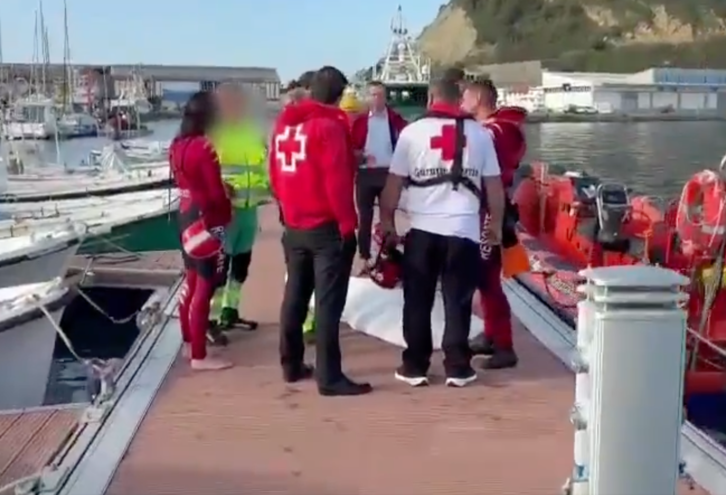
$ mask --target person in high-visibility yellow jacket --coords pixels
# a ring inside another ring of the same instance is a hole
[[[252,254],[252,249],[258,230],[258,206],[267,202],[271,196],[266,165],[267,148],[265,135],[250,117],[247,100],[241,87],[229,83],[218,87],[219,121],[210,135],[220,162],[223,179],[230,189],[234,209],[232,221],[227,230],[225,238],[226,267],[224,283],[218,288],[212,303],[211,318],[218,328],[227,329],[240,324],[250,330],[257,328],[257,322],[240,318],[239,311],[242,285],[247,278]]]

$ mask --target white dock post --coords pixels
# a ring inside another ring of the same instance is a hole
[[[576,375],[575,384],[575,402],[572,412],[572,418],[575,429],[574,436],[573,472],[570,479],[572,495],[588,495],[589,491],[588,477],[589,473],[589,456],[590,452],[589,433],[587,427],[590,410],[591,381],[589,373],[590,350],[592,339],[592,330],[594,322],[594,311],[590,302],[586,300],[578,303],[577,336],[577,343],[572,362],[572,368]]]
[[[588,495],[626,494],[631,495],[675,495],[680,471],[680,433],[682,422],[683,384],[686,341],[686,312],[681,307],[688,297],[679,289],[689,282],[687,278],[673,271],[651,266],[624,266],[588,269],[580,273],[588,282],[582,287],[587,296],[584,312],[591,311],[591,337],[587,361],[590,380],[590,397],[586,422],[589,441]]]

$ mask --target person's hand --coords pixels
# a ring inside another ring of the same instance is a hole
[[[382,248],[392,249],[397,247],[399,239],[396,230],[395,225],[383,223],[381,226],[382,242]]]
[[[370,165],[374,165],[376,164],[376,160],[374,156],[372,155],[366,155],[365,158],[366,164]]]
[[[489,222],[489,225],[487,227],[487,239],[491,246],[497,246],[501,245],[502,239],[502,227],[500,226],[494,225],[494,222]]]

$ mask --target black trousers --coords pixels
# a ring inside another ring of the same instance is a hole
[[[478,283],[481,261],[478,243],[467,239],[439,235],[412,228],[406,236],[404,249],[403,278],[404,305],[403,310],[403,336],[407,346],[402,355],[403,364],[408,372],[422,375],[428,372],[433,351],[431,317],[438,280],[440,279],[445,313],[445,325],[442,346],[444,354],[444,367],[448,376],[455,376],[470,369],[471,353],[468,340],[472,314],[472,300]]]
[[[342,375],[339,335],[340,320],[346,301],[356,244],[355,236],[345,239],[341,238],[336,224],[330,223],[313,229],[305,230],[286,228],[282,240],[287,268],[287,279],[281,311],[280,359],[283,367],[294,367],[302,364],[305,350],[302,329],[311,295],[315,293],[316,358],[316,378],[320,386],[332,385],[340,379]]]
[[[356,204],[359,218],[358,241],[358,253],[362,259],[370,259],[371,255],[371,241],[375,202],[380,200],[388,173],[388,168],[360,168],[356,177]]]
[[[226,282],[226,277],[228,273],[231,276],[233,280],[240,284],[244,284],[248,277],[250,267],[252,258],[252,251],[247,252],[234,255],[225,255],[224,266],[224,276],[220,286],[224,285]]]

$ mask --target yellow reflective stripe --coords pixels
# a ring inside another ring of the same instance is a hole
[[[221,164],[221,170],[223,175],[242,175],[259,173],[262,167],[262,164],[252,165],[233,165]]]
[[[269,188],[259,187],[252,188],[236,189],[235,190],[234,198],[245,198],[255,196],[268,196],[271,194]]]

